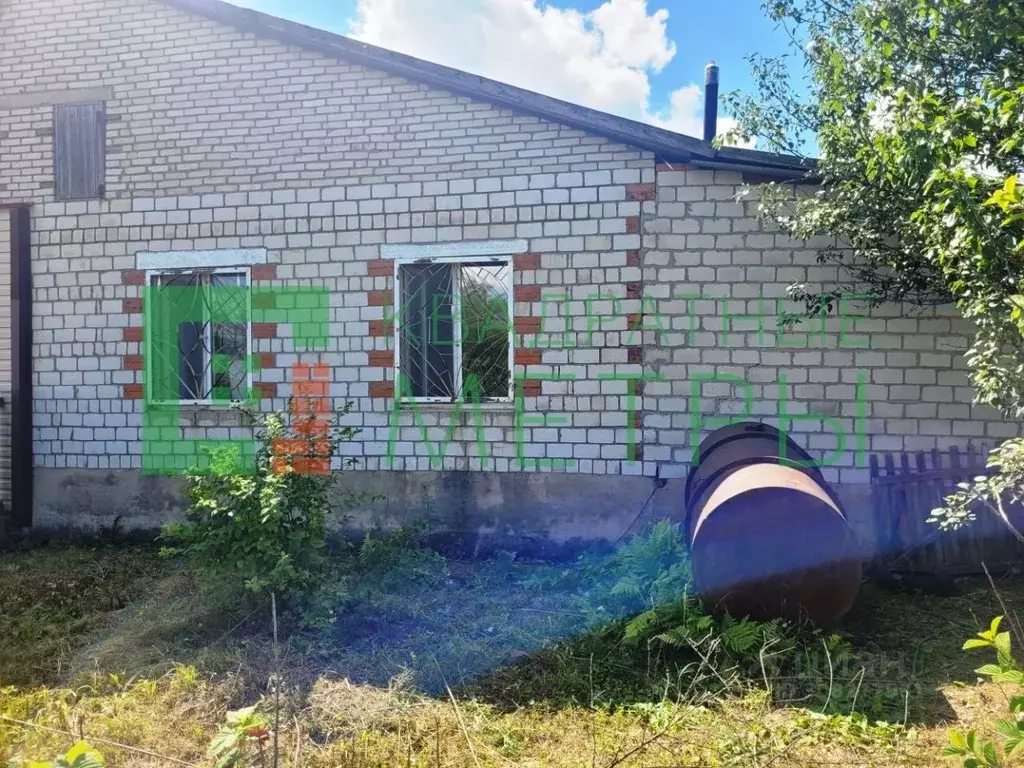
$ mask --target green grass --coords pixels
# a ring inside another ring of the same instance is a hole
[[[129,546],[120,548],[112,546],[92,547],[43,546],[31,550],[0,555],[0,684],[25,684],[50,681],[58,678],[76,651],[91,640],[95,631],[112,626],[137,599],[142,597],[165,567],[150,547]]]
[[[963,641],[1002,610],[987,583],[969,581],[955,597],[891,593],[869,585],[839,631],[851,642],[855,656],[834,674],[830,708],[856,696],[858,715],[842,710],[822,716],[820,680],[811,680],[819,698],[796,702],[809,680],[772,679],[773,697],[755,675],[735,675],[719,685],[716,671],[691,655],[621,643],[621,633],[599,627],[578,597],[585,586],[557,579],[553,566],[504,558],[482,562],[431,562],[398,579],[358,571],[350,554],[334,562],[348,593],[334,624],[320,630],[302,630],[293,617],[285,617],[280,653],[283,672],[282,765],[315,768],[387,766],[762,766],[860,765],[935,766],[949,726],[984,724],[1006,709],[998,686],[976,684],[973,669],[983,662],[959,651]],[[206,767],[205,749],[228,711],[265,698],[275,663],[266,606],[228,606],[203,593],[181,562],[160,560],[152,547],[51,547],[0,555],[0,715],[69,733],[65,735],[0,720],[0,765],[7,759],[51,758],[85,733],[115,766],[166,766],[172,763],[125,748],[130,746]],[[999,585],[1007,609],[1024,613],[1024,582],[1010,580]],[[857,690],[839,689],[856,678]]]

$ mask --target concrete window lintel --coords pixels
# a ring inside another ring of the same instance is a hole
[[[418,245],[404,244],[382,245],[381,250],[381,259],[408,260],[440,259],[458,257],[512,255],[526,252],[529,244],[523,239],[495,239],[497,240],[464,241]]]
[[[427,402],[403,400],[399,405],[399,409],[403,411],[430,411],[451,412],[457,410],[467,414],[473,414],[477,409],[481,412],[490,413],[513,413],[517,407],[514,402],[506,401],[473,403],[469,402]]]
[[[249,249],[201,250],[188,250],[157,252],[139,252],[136,256],[137,269],[145,270],[195,269],[259,265],[267,263],[267,250],[263,248]]]

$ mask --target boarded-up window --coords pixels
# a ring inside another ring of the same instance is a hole
[[[103,101],[55,105],[54,111],[54,166],[56,199],[62,201],[103,198],[105,192],[106,113]]]

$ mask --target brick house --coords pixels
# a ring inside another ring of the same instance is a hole
[[[940,449],[1017,434],[1019,427],[973,406],[961,354],[970,338],[950,310],[908,315],[895,307],[785,333],[777,321],[788,284],[834,280],[836,269],[816,263],[816,243],[793,242],[761,227],[752,201],[735,198],[746,182],[801,178],[806,169],[791,157],[728,149],[211,0],[0,0],[0,294],[0,396],[4,396],[2,496],[16,526],[93,530],[119,517],[126,528],[152,528],[180,513],[179,480],[144,470],[144,421],[156,413],[175,444],[247,437],[236,415],[213,401],[213,391],[255,392],[265,407],[284,408],[297,363],[325,365],[334,403],[355,402],[350,421],[363,431],[347,449],[361,461],[348,483],[388,497],[364,513],[400,520],[427,514],[454,529],[496,537],[617,538],[659,479],[667,479],[650,512],[678,516],[694,435],[731,414],[785,422],[799,442],[828,463],[825,473],[856,512],[863,509],[867,477],[863,451]],[[185,285],[256,292],[268,288],[326,294],[326,333],[311,347],[288,319],[259,313],[189,326],[172,350],[152,350],[143,334],[143,294]],[[174,357],[170,382],[146,369],[160,353]],[[459,408],[456,400],[470,390],[480,404]]]

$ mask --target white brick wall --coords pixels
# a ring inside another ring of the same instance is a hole
[[[540,316],[545,306],[556,325],[569,315],[573,330],[585,331],[586,296],[600,292],[618,296],[621,313],[639,311],[639,299],[625,300],[625,282],[640,280],[639,267],[626,265],[641,236],[626,233],[626,218],[639,215],[640,204],[626,198],[626,184],[655,181],[653,156],[582,133],[235,32],[150,2],[134,4],[130,12],[112,0],[17,0],[6,7],[0,31],[0,92],[110,87],[107,200],[63,204],[52,201],[50,106],[7,111],[0,155],[8,199],[33,199],[36,301],[36,458],[44,467],[139,467],[141,403],[122,394],[142,379],[123,360],[141,351],[123,330],[140,322],[122,313],[123,300],[139,296],[138,286],[121,284],[138,251],[266,247],[280,284],[324,285],[333,297],[330,349],[317,357],[333,367],[332,396],[357,401],[353,422],[364,429],[354,449],[369,470],[382,467],[390,436],[391,400],[370,397],[370,385],[394,374],[367,366],[367,352],[386,350],[391,339],[368,336],[371,321],[383,319],[384,308],[368,306],[367,292],[391,290],[391,278],[367,275],[383,244],[521,238],[542,257],[542,269],[518,271],[517,281],[572,295],[572,302],[530,301],[515,305],[517,317]],[[598,328],[586,348],[545,350],[531,373],[578,375],[579,382],[543,382],[540,397],[528,397],[528,412],[567,412],[558,427],[523,427],[524,455],[544,459],[580,458],[573,472],[622,472],[623,446],[589,447],[585,427],[599,425],[626,407],[621,384],[595,381],[597,373],[641,370],[617,346],[625,315]],[[493,468],[516,469],[516,414],[508,407],[483,414]],[[429,450],[410,413],[402,413],[395,468],[429,469]],[[442,467],[481,468],[473,425],[465,415]],[[280,338],[257,340],[255,352],[275,353],[281,370],[296,360],[285,327]],[[182,420],[187,437],[224,435],[192,415]],[[281,384],[275,405],[283,405],[291,373],[263,371],[261,381]],[[450,414],[424,414],[433,441]]]
[[[797,243],[778,233],[763,231],[756,218],[756,201],[733,202],[744,184],[740,173],[690,169],[658,172],[657,202],[645,202],[645,297],[649,295],[667,333],[645,332],[645,364],[665,379],[648,385],[646,409],[658,412],[657,429],[646,423],[647,456],[670,456],[677,465],[666,471],[678,476],[694,448],[691,438],[695,410],[704,418],[745,412],[744,396],[749,390],[752,415],[778,425],[781,400],[786,413],[802,416],[790,427],[817,458],[831,457],[825,473],[828,480],[855,483],[867,481],[867,464],[858,462],[857,447],[868,451],[928,451],[997,440],[1019,432],[1020,425],[1006,423],[991,409],[974,406],[962,353],[971,341],[971,330],[952,306],[925,310],[885,306],[870,312],[853,300],[843,307],[844,322],[835,317],[780,332],[778,310],[798,311],[796,303],[784,301],[791,283],[835,284],[837,267],[817,264],[815,247],[829,242]],[[723,380],[703,382],[696,409],[691,395],[694,375],[717,375]],[[837,454],[836,428],[844,433],[845,450]],[[740,377],[750,390],[725,381],[728,376]]]
[[[125,361],[141,351],[128,330],[142,323],[123,309],[140,291],[128,278],[139,251],[266,248],[279,285],[324,285],[332,295],[330,347],[321,354],[296,356],[286,326],[274,338],[258,339],[254,352],[276,354],[276,368],[259,374],[261,383],[277,386],[275,405],[283,406],[294,361],[329,363],[332,397],[357,403],[351,422],[364,430],[352,449],[367,470],[385,468],[392,432],[391,399],[371,395],[394,371],[368,365],[368,353],[388,350],[390,337],[370,334],[385,314],[367,295],[393,288],[389,274],[370,274],[384,244],[522,238],[540,266],[516,269],[517,287],[540,286],[541,294],[514,304],[516,318],[545,318],[538,360],[517,366],[517,373],[560,375],[526,399],[521,451],[529,459],[574,460],[560,472],[682,475],[688,458],[692,383],[696,374],[731,374],[749,382],[754,417],[777,417],[779,379],[786,377],[792,413],[824,413],[854,431],[857,373],[866,375],[864,429],[870,450],[942,448],[976,439],[994,440],[1017,429],[971,407],[961,357],[965,336],[946,314],[910,318],[884,311],[855,323],[852,330],[871,334],[869,349],[843,348],[834,325],[804,348],[783,347],[775,337],[774,312],[758,307],[794,280],[828,280],[835,272],[815,264],[813,248],[761,230],[748,205],[733,201],[741,177],[717,171],[656,172],[653,155],[560,126],[232,30],[148,0],[8,0],[0,6],[0,96],[75,88],[110,88],[106,200],[64,204],[53,202],[50,106],[0,110],[0,201],[32,200],[35,303],[35,456],[42,467],[133,468],[140,466],[142,403],[124,395],[142,379]],[[429,446],[408,411],[397,417],[394,469],[519,469],[516,413],[500,408],[481,415],[490,460],[481,463],[473,418],[463,413],[443,463],[431,465]],[[229,418],[200,410],[182,415],[181,437],[243,435]],[[705,382],[701,413],[734,414],[742,409],[729,384]],[[823,456],[834,446],[822,420],[796,422],[799,440]],[[863,480],[848,449],[828,471],[830,479]],[[452,413],[424,412],[429,442],[441,438]],[[628,383],[601,377],[660,375],[631,403]],[[626,444],[635,424],[644,460],[628,462]],[[657,201],[648,201],[636,187],[657,182]],[[659,331],[632,329],[641,312]],[[723,314],[738,317],[723,339]]]

